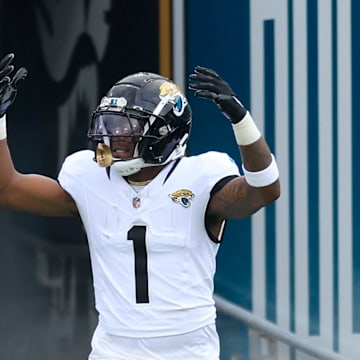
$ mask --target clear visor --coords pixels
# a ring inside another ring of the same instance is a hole
[[[104,113],[97,113],[92,120],[91,135],[94,136],[120,136],[125,137],[138,136],[142,135],[143,127],[142,123],[138,119],[130,117],[125,115]]]

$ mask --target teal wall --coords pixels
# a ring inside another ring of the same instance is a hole
[[[360,327],[360,261],[358,256],[360,245],[359,212],[359,147],[357,138],[359,123],[359,77],[360,59],[359,44],[360,26],[358,20],[360,5],[356,0],[229,0],[224,4],[202,0],[186,1],[186,61],[188,74],[198,64],[213,68],[230,83],[240,99],[250,110],[276,156],[281,173],[282,195],[276,204],[262,210],[250,219],[229,223],[225,240],[219,254],[216,287],[218,293],[261,316],[322,346],[342,353],[350,359],[357,358]],[[229,125],[213,104],[189,95],[194,112],[194,128],[189,149],[194,153],[214,149],[230,153],[240,165],[240,160]],[[285,350],[284,359],[291,355]]]
[[[198,65],[214,68],[222,77],[228,81],[243,103],[249,107],[250,103],[250,92],[249,35],[249,5],[244,2],[237,2],[236,11],[232,11],[226,6],[220,7],[214,2],[198,1],[194,2],[188,1],[187,6],[186,19],[187,27],[186,31],[187,61],[187,75]],[[216,280],[217,291],[247,308],[251,308],[251,269],[249,261],[251,248],[250,239],[251,228],[249,219],[235,222],[230,222],[227,227],[227,238],[222,246],[220,255],[218,259],[218,268]],[[233,133],[228,121],[218,110],[214,103],[201,99],[196,99],[190,92],[188,96],[193,110],[193,125],[189,148],[189,153],[196,153],[211,150],[228,152],[241,167],[241,163],[238,148],[233,138]],[[243,14],[239,20],[239,11]],[[228,276],[231,270],[231,277]]]

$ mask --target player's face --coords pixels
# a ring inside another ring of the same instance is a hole
[[[134,151],[136,144],[139,140],[141,133],[142,135],[143,126],[137,119],[124,116],[109,114],[111,115],[105,115],[100,118],[100,120],[107,133],[112,135],[110,140],[112,156],[119,159],[132,159],[134,155]]]
[[[133,157],[134,153],[135,145],[131,137],[116,136],[111,138],[111,145],[112,155],[114,158],[125,159],[130,159]]]

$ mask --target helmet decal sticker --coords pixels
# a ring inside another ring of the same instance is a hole
[[[171,82],[164,82],[160,87],[160,98],[162,99],[166,98],[169,103],[173,104],[173,109],[174,115],[178,117],[182,115],[187,104],[187,101],[185,97],[182,93],[179,87],[175,84]]]
[[[162,83],[160,87],[160,98],[168,96],[171,97],[175,97],[175,96],[180,94],[181,93],[179,87],[175,84],[171,82],[165,81],[167,82]]]
[[[181,115],[183,112],[185,105],[183,100],[181,96],[179,96],[174,106],[174,114],[177,116],[181,116]]]
[[[195,195],[191,190],[185,189],[180,189],[171,194],[169,194],[169,196],[172,200],[172,201],[181,205],[186,208],[190,207],[192,199],[196,196]]]
[[[106,97],[106,96],[101,99],[100,108],[100,109],[109,108],[116,111],[122,111],[127,104],[127,102],[126,98],[122,97],[118,98],[119,97]]]

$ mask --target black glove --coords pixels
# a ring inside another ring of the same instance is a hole
[[[27,74],[27,70],[23,67],[17,70],[15,74],[11,79],[10,74],[14,71],[14,67],[11,63],[14,58],[14,54],[10,53],[3,58],[0,62],[0,118],[5,114],[9,106],[14,102],[17,92],[17,85],[18,81],[26,78]]]
[[[238,99],[231,88],[228,83],[223,80],[214,70],[199,66],[195,66],[194,73],[189,76],[190,81],[188,89],[195,90],[195,96],[210,99],[214,101],[226,117],[230,119],[232,123],[238,123],[243,119],[247,111]]]

